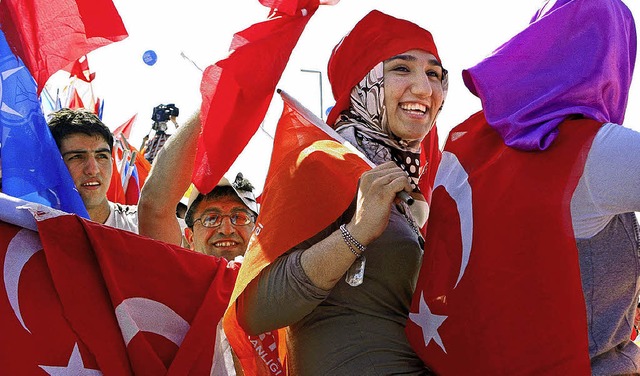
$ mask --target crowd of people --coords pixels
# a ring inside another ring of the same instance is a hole
[[[416,24],[375,10],[366,15],[335,47],[328,62],[329,79],[336,102],[326,122],[376,166],[359,176],[357,192],[340,216],[322,231],[271,260],[234,302],[239,325],[251,336],[286,328],[286,367],[290,375],[412,375],[473,373],[473,364],[450,364],[449,354],[472,353],[482,334],[496,325],[519,323],[535,336],[554,320],[564,336],[586,341],[580,357],[595,375],[640,374],[640,349],[633,341],[640,288],[640,230],[634,212],[640,211],[640,133],[622,126],[636,55],[635,24],[630,12],[620,0],[558,0],[545,3],[527,29],[512,38],[498,51],[462,74],[468,89],[482,100],[482,110],[451,131],[439,166],[423,157],[434,153],[422,143],[444,107],[448,89],[448,73],[430,32]],[[198,112],[181,125],[157,153],[137,206],[116,204],[106,198],[112,175],[113,135],[97,116],[88,111],[63,109],[52,114],[48,125],[91,220],[230,261],[242,261],[260,214],[253,186],[242,174],[221,180],[211,192],[190,191],[183,221],[175,213],[191,183],[201,122]],[[500,309],[493,321],[448,331],[447,340],[424,341],[425,351],[408,339],[408,321],[417,311],[415,302],[424,301],[433,313],[447,317],[448,323],[472,322],[469,313],[482,311],[492,293],[503,299],[523,299]],[[219,324],[220,351],[216,355],[213,374],[244,374]],[[512,346],[507,342],[492,341],[483,353],[495,373],[519,373],[502,364],[501,347]],[[532,374],[558,374],[564,354],[559,359],[531,359]],[[569,296],[565,316],[544,309],[545,295]],[[536,283],[508,290],[501,284],[513,277],[514,269]],[[568,267],[557,271],[560,278],[577,278],[577,286],[539,269],[552,262]],[[435,177],[433,193],[421,191],[419,180]],[[447,188],[455,185],[469,187],[462,199]],[[461,240],[470,249],[465,259],[457,261]],[[478,287],[458,304],[464,285]],[[530,304],[541,304],[542,314],[534,316],[528,313]],[[401,191],[412,195],[414,206],[399,198]],[[490,254],[502,263],[477,261]],[[460,228],[465,218],[472,218],[474,226]],[[500,338],[517,343],[531,338]],[[548,346],[567,338],[551,337]],[[528,263],[515,260],[523,253]]]

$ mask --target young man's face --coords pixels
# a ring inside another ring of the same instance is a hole
[[[75,185],[78,190],[87,210],[106,204],[107,199],[106,194],[110,184],[112,171],[112,155],[108,144],[101,136],[91,136],[80,133],[65,137],[62,141],[60,151],[64,161],[71,175]]]
[[[255,219],[252,213],[240,199],[236,196],[224,196],[213,199],[205,199],[198,203],[193,216],[194,222],[192,230],[187,228],[185,232],[187,241],[189,242],[191,249],[205,254],[223,257],[228,260],[233,260],[236,256],[244,255],[252,232],[255,225]],[[199,219],[210,213],[214,213],[222,216],[220,225],[214,227],[205,227]],[[249,223],[244,225],[239,223],[235,225],[231,222],[231,216],[238,213],[238,218],[248,214],[253,220]]]

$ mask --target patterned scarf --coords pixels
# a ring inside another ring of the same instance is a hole
[[[416,140],[408,142],[393,135],[389,128],[384,103],[383,72],[383,62],[379,62],[352,90],[350,95],[351,107],[341,113],[334,127],[340,134],[350,128],[354,128],[356,139],[360,148],[371,161],[377,165],[392,160],[409,175],[411,185],[415,193],[419,192],[418,185],[419,178],[425,169],[420,169],[420,141]]]

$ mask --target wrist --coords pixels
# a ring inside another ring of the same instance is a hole
[[[345,224],[342,224],[339,228],[343,240],[349,249],[355,256],[359,260],[362,256],[362,255],[366,250],[366,246],[365,246],[355,239],[352,235],[347,229]]]
[[[366,235],[366,231],[360,226],[352,222],[344,224],[345,228],[357,243],[365,247],[369,245],[373,241],[370,237]]]

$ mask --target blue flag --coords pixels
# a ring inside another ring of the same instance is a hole
[[[2,190],[6,194],[26,200],[39,203],[88,218],[88,214],[47,125],[38,99],[36,82],[20,59],[13,54],[6,41],[4,33],[0,32],[0,152],[2,172]]]

